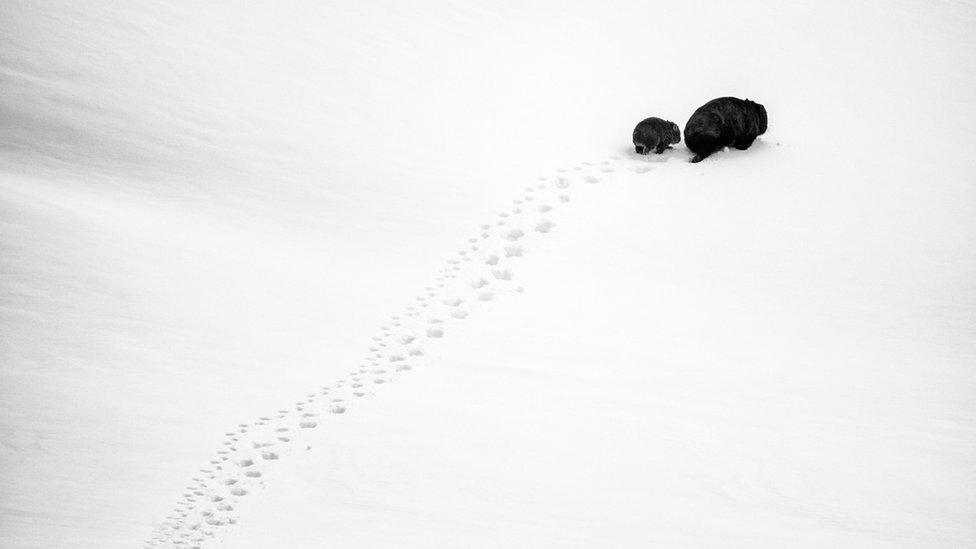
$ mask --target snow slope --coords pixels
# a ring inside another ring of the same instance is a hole
[[[973,189],[975,7],[969,2],[819,3],[815,6],[772,6],[759,3],[371,3],[352,6],[154,2],[41,2],[0,4],[0,509],[0,547],[356,547],[965,546],[976,543],[976,385],[976,193]],[[770,130],[748,152],[728,151],[692,166],[682,145],[660,158],[635,157],[627,141],[634,122],[654,114],[682,123],[698,105],[721,94],[754,98],[770,112]]]

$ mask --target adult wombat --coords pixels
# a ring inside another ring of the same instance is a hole
[[[698,162],[726,146],[731,146],[741,150],[747,150],[756,138],[766,132],[767,126],[767,114],[764,106],[748,99],[744,100],[732,97],[724,97],[710,101],[698,108],[687,122],[684,132],[687,147],[696,154],[690,162]]]

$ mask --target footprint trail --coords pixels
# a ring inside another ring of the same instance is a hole
[[[264,488],[268,473],[288,462],[290,457],[311,447],[309,434],[327,427],[330,422],[339,421],[360,399],[377,394],[384,386],[425,365],[425,359],[441,340],[449,337],[453,324],[466,322],[501,300],[526,290],[517,284],[519,265],[530,253],[535,242],[558,230],[551,217],[570,205],[577,185],[598,188],[614,172],[625,168],[640,173],[651,169],[646,163],[613,156],[594,162],[585,162],[548,176],[540,176],[514,199],[510,210],[497,212],[494,220],[477,223],[458,249],[402,310],[391,315],[368,339],[358,364],[352,364],[347,375],[307,392],[291,405],[265,412],[228,430],[216,442],[214,450],[206,465],[195,472],[179,495],[170,513],[159,523],[142,547],[201,549],[220,537],[220,533],[239,522],[238,509]]]

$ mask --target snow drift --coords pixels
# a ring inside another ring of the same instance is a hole
[[[224,546],[228,547],[415,546],[961,546],[975,543],[974,372],[976,361],[976,197],[973,160],[976,9],[969,2],[820,3],[813,7],[757,3],[416,3],[372,2],[362,5],[112,2],[13,2],[0,5],[0,433],[0,545],[11,547]],[[769,109],[769,130],[748,152],[724,151],[695,166],[683,146],[653,159],[632,155],[628,133],[646,115],[682,121],[703,102],[726,94],[756,99]]]

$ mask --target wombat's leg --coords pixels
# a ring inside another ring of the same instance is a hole
[[[662,154],[666,149],[670,149],[671,147],[670,145],[662,141],[656,148],[656,153],[658,154]]]

